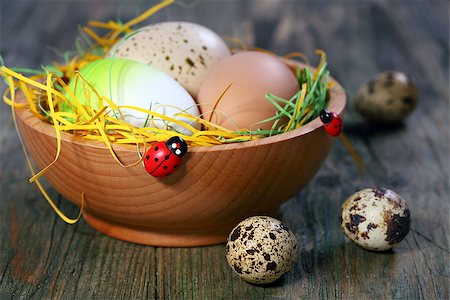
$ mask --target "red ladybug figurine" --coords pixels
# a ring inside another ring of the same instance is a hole
[[[334,136],[338,136],[341,132],[343,128],[343,122],[341,117],[335,113],[329,111],[325,109],[322,109],[320,113],[320,120],[322,121],[324,128],[329,135]]]
[[[162,177],[174,173],[179,165],[182,157],[187,153],[187,144],[181,137],[175,136],[164,142],[159,142],[153,145],[146,153],[144,160],[144,165],[147,172],[151,175],[155,177]]]

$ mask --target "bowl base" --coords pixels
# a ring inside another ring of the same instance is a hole
[[[167,247],[188,247],[212,245],[226,242],[228,235],[233,227],[233,225],[227,226],[220,228],[198,228],[189,230],[171,229],[164,230],[160,228],[142,228],[125,226],[120,224],[110,222],[106,220],[93,215],[84,211],[83,216],[84,218],[90,226],[104,234],[113,238],[143,245]]]

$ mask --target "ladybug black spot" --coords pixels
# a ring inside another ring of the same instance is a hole
[[[163,166],[163,169],[166,170],[167,170],[168,167],[167,166]]]
[[[149,154],[148,156],[147,154],[146,159],[149,160],[150,158]]]
[[[178,166],[179,165],[174,165],[174,169],[176,169]]]
[[[154,149],[156,151],[160,150],[158,149],[160,148],[156,146]]]
[[[155,162],[158,162],[159,159],[156,157],[154,159]]]
[[[171,155],[166,155],[165,158],[165,160],[168,160],[170,156]]]

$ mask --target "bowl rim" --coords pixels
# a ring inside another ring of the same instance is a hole
[[[289,140],[312,132],[323,126],[318,116],[317,118],[298,128],[287,132],[249,141],[209,146],[201,146],[189,147],[189,152],[209,152],[249,148],[271,144],[281,141]],[[24,108],[13,108],[17,118],[21,120],[27,126],[49,137],[56,139],[56,133],[53,125],[38,118],[26,107]],[[333,82],[333,86],[330,89],[330,97],[328,109],[340,115],[344,112],[347,100],[346,94],[344,89],[335,79],[330,76],[330,82]],[[64,131],[61,131],[61,142],[73,143],[84,146],[101,149],[108,149],[104,142],[86,139]],[[136,145],[120,144],[111,142],[114,151],[131,152],[136,153]],[[303,66],[307,66],[306,64],[289,59],[283,59],[289,67]],[[23,92],[19,91],[16,97],[16,103],[23,103],[26,101]]]

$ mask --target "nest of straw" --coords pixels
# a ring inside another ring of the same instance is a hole
[[[292,98],[284,99],[270,94],[266,94],[266,100],[273,104],[277,111],[274,116],[258,123],[272,122],[273,126],[270,130],[252,130],[245,128],[228,129],[196,116],[180,111],[179,116],[202,125],[200,129],[194,128],[189,124],[168,116],[162,115],[154,111],[140,108],[130,108],[147,113],[150,119],[155,118],[161,119],[167,124],[173,123],[183,127],[193,134],[185,135],[169,127],[157,128],[151,126],[140,128],[131,125],[115,117],[110,111],[120,111],[121,107],[117,105],[106,96],[97,94],[99,105],[97,109],[81,104],[67,85],[72,80],[84,81],[78,71],[89,63],[102,58],[120,40],[133,33],[137,25],[151,17],[155,13],[173,2],[172,0],[167,0],[151,8],[127,23],[90,21],[87,26],[83,27],[80,36],[76,41],[77,52],[65,54],[64,62],[56,62],[52,65],[39,70],[9,68],[2,64],[0,74],[9,86],[3,97],[5,102],[15,108],[28,108],[36,117],[52,124],[56,131],[65,131],[92,140],[98,140],[107,143],[145,145],[164,140],[176,135],[181,136],[191,147],[200,146],[212,146],[227,143],[243,142],[278,134],[297,128],[318,117],[320,110],[327,106],[329,95],[330,82],[325,53],[318,50],[321,60],[315,71],[308,67],[295,69],[295,73],[300,89]],[[236,47],[230,47],[232,51],[249,49],[236,39],[229,38],[228,41]],[[18,91],[22,92],[26,99],[26,103],[17,103],[15,99]],[[290,53],[285,58],[304,57],[301,53]],[[70,105],[73,109],[69,112],[60,110],[62,105]],[[83,88],[92,88],[88,83],[83,82]],[[262,49],[252,48],[254,50],[269,52]]]

